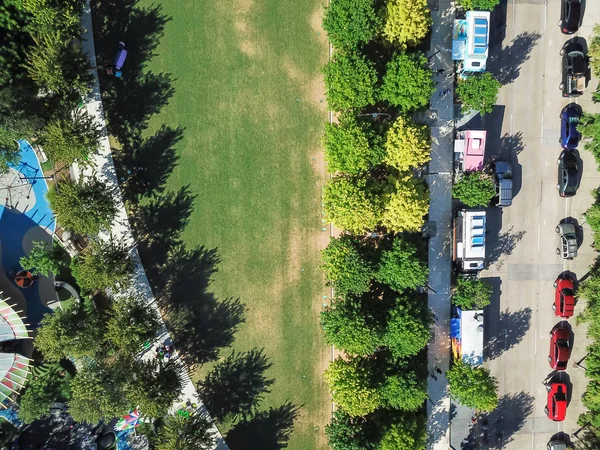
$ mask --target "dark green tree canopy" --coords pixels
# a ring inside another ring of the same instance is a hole
[[[474,110],[478,111],[483,115],[492,112],[494,106],[497,100],[499,90],[501,86],[500,82],[489,72],[485,72],[481,74],[472,75],[464,80],[460,80],[456,89],[457,94],[462,104],[463,110]]]
[[[395,357],[400,358],[416,355],[426,346],[431,337],[426,310],[421,306],[421,302],[415,301],[408,297],[397,299],[395,304],[389,311],[387,319],[387,326],[383,337],[383,341]]]
[[[92,117],[85,113],[78,112],[71,116],[63,118],[55,118],[48,123],[46,127],[43,139],[44,149],[51,160],[56,164],[61,164],[65,166],[70,166],[75,162],[84,166],[89,164],[88,157],[98,150],[101,134]]]
[[[355,48],[359,45],[371,41],[382,25],[382,21],[380,16],[375,9],[375,2],[372,0],[339,0],[331,3],[326,9],[323,21],[323,27],[327,33],[332,44],[338,49],[345,48]]]
[[[496,186],[491,176],[483,172],[477,171],[465,171],[454,185],[452,191],[453,196],[458,199],[467,206],[471,207],[480,206],[487,206],[496,194]]]
[[[335,111],[343,111],[355,108],[359,108],[376,103],[378,78],[374,64],[358,53],[350,51],[337,51],[330,62],[323,69],[327,100],[331,109]]]
[[[350,297],[343,300],[337,300],[332,306],[325,309],[321,314],[321,325],[324,329],[327,342],[350,354],[363,356],[371,354],[381,345],[382,337],[382,327],[378,320],[373,316],[368,305],[364,305],[361,299]]]
[[[482,279],[474,277],[459,277],[457,280],[457,284],[453,291],[452,301],[454,305],[464,310],[476,310],[481,309],[490,304],[492,292],[492,287],[489,283]]]
[[[137,297],[120,298],[114,302],[109,312],[109,316],[106,327],[105,339],[121,352],[132,355],[138,353],[142,348],[144,343],[154,338],[160,327],[160,319],[155,309],[151,307],[141,299]]]
[[[380,282],[388,285],[398,292],[402,292],[408,289],[413,289],[427,284],[428,273],[428,269],[426,265],[417,255],[417,250],[415,246],[398,236],[393,242],[391,249],[383,251],[381,257],[376,277]]]
[[[324,263],[322,267],[325,272],[327,280],[334,288],[337,294],[343,297],[347,294],[360,294],[368,291],[374,276],[374,269],[371,262],[363,255],[359,241],[346,235],[340,237],[331,239],[328,246],[322,252],[322,258]]]
[[[60,256],[54,248],[52,242],[48,243],[41,241],[33,242],[33,247],[28,255],[20,258],[20,265],[24,270],[28,270],[35,275],[50,276],[50,274],[58,274],[61,267]]]
[[[164,426],[159,431],[157,450],[176,450],[187,449],[208,450],[213,448],[216,439],[212,430],[212,423],[206,414],[196,414],[189,417],[184,417],[177,415],[170,415],[166,417]]]
[[[388,375],[381,390],[383,398],[388,405],[393,408],[405,411],[416,411],[423,407],[424,403],[427,398],[427,392],[426,379],[418,375],[413,370],[402,370],[401,374],[392,374]]]
[[[456,361],[451,369],[446,372],[451,395],[459,402],[465,406],[478,409],[482,411],[487,412],[494,410],[498,404],[497,385],[497,380],[490,374],[489,370],[482,367],[475,368],[461,361]]]
[[[49,415],[52,404],[60,398],[60,389],[61,383],[56,374],[46,376],[37,376],[33,377],[22,394],[19,400],[19,408],[18,413],[19,417],[24,423],[28,424],[40,419]]]
[[[71,263],[71,268],[76,279],[83,292],[93,293],[110,288],[116,288],[130,277],[134,270],[134,264],[131,258],[129,249],[121,242],[115,240],[103,241],[99,239],[94,239],[90,243]]]
[[[102,228],[109,229],[117,212],[113,191],[103,182],[94,177],[79,182],[65,181],[58,183],[56,189],[49,191],[48,195],[52,209],[57,216],[58,223],[64,228],[83,235],[97,235]]]
[[[329,446],[334,450],[376,450],[376,443],[377,427],[368,418],[362,417],[352,417],[339,408],[334,413],[331,423],[326,426],[325,432],[328,438]]]
[[[401,52],[396,54],[392,60],[388,63],[382,86],[381,97],[394,106],[398,107],[405,113],[425,106],[429,104],[429,100],[435,89],[431,71],[429,68],[427,58],[421,53],[407,53]]]
[[[329,173],[342,172],[353,175],[358,175],[382,163],[385,156],[384,139],[382,131],[371,122],[360,120],[350,113],[340,115],[339,123],[327,123],[324,138],[325,155]]]

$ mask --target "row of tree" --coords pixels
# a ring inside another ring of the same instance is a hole
[[[320,314],[326,341],[344,354],[330,364],[325,373],[337,410],[326,431],[333,450],[380,449],[414,449],[424,446],[425,426],[423,408],[427,395],[425,354],[424,349],[429,339],[430,319],[424,296],[414,290],[427,284],[428,271],[420,239],[407,233],[420,231],[430,204],[426,184],[413,173],[430,160],[431,139],[429,129],[414,122],[409,114],[428,105],[435,88],[425,54],[409,49],[419,44],[429,32],[431,20],[425,0],[398,0],[338,0],[326,9],[323,25],[336,49],[333,57],[324,69],[326,92],[330,109],[338,112],[336,123],[326,125],[324,140],[327,165],[332,177],[324,189],[323,201],[326,218],[345,233],[333,239],[322,253],[324,273],[335,293],[334,302]],[[383,238],[363,237],[376,229],[388,234]]]
[[[588,337],[592,342],[587,348],[587,354],[584,360],[586,374],[590,380],[582,399],[584,405],[589,411],[579,416],[578,423],[584,428],[578,437],[581,448],[591,449],[600,447],[600,264],[600,260],[597,256],[584,282],[582,281],[578,291],[579,297],[585,299],[586,305],[583,311],[577,318],[577,323],[588,322]],[[600,167],[600,114],[585,114],[577,127],[586,139],[585,149],[591,152]],[[594,246],[598,251],[600,240],[600,197],[596,195],[595,203],[583,215],[593,232]],[[596,25],[594,29],[595,35],[590,42],[589,53],[592,58],[592,69],[596,75],[600,75],[598,63],[598,56],[600,56],[600,28]]]

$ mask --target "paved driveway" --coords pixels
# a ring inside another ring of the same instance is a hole
[[[495,298],[487,313],[486,332],[488,366],[500,382],[500,408],[490,416],[487,447],[514,449],[545,449],[549,439],[559,431],[572,435],[578,429],[577,418],[582,411],[581,398],[587,383],[583,370],[574,366],[574,362],[583,358],[587,344],[585,326],[576,326],[574,318],[569,321],[575,338],[571,361],[563,377],[570,387],[570,401],[566,421],[556,424],[545,417],[546,392],[542,383],[552,372],[547,360],[549,349],[549,332],[558,321],[551,308],[554,292],[553,281],[562,271],[571,270],[581,279],[596,255],[591,248],[591,234],[582,215],[593,202],[591,191],[600,185],[600,178],[593,157],[581,148],[580,154],[583,173],[578,196],[566,200],[559,197],[556,190],[560,109],[570,102],[562,98],[559,88],[561,73],[560,49],[568,37],[561,35],[558,24],[561,3],[557,0],[509,0],[496,11],[494,20],[492,60],[490,67],[504,81],[496,111],[483,119],[489,134],[485,157],[497,156],[512,161],[515,174],[516,197],[511,208],[490,210],[488,241],[490,267],[480,275],[490,279],[495,287]],[[582,225],[584,238],[575,261],[563,261],[555,252],[558,243],[555,228],[559,221],[569,216]],[[589,39],[594,22],[600,23],[600,8],[590,6],[590,0],[579,36]],[[593,78],[585,95],[576,100],[586,111],[599,111],[591,102],[591,93],[598,83]],[[584,301],[576,307],[576,314],[582,310]],[[506,27],[502,27],[504,15]]]

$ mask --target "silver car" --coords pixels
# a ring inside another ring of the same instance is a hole
[[[501,161],[497,161],[494,165],[494,171],[497,182],[497,191],[498,201],[496,205],[502,207],[510,206],[512,203],[513,193],[513,189],[512,168],[509,162]]]
[[[559,246],[556,250],[556,253],[564,259],[570,260],[576,257],[578,253],[578,248],[576,230],[575,226],[571,223],[560,223],[555,230],[558,235],[559,233]]]

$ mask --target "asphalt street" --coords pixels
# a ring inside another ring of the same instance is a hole
[[[576,325],[575,316],[568,321],[574,335],[572,356],[566,372],[558,375],[568,384],[570,401],[565,422],[556,423],[548,419],[544,412],[547,396],[543,381],[553,373],[548,362],[551,328],[560,321],[551,308],[554,296],[553,280],[564,271],[571,271],[581,280],[596,255],[591,246],[591,233],[582,215],[593,202],[592,190],[600,186],[600,175],[592,155],[579,146],[580,165],[582,172],[579,191],[573,199],[562,199],[557,192],[557,159],[561,151],[558,141],[561,109],[570,102],[576,102],[589,112],[596,112],[600,109],[591,102],[591,94],[599,82],[592,77],[584,96],[574,99],[564,99],[560,90],[562,60],[559,52],[564,43],[573,37],[562,35],[558,26],[560,0],[509,0],[500,5],[492,17],[491,47],[488,69],[498,76],[503,85],[495,111],[482,119],[487,132],[486,159],[497,158],[510,161],[513,167],[515,195],[513,205],[505,209],[491,208],[488,213],[487,254],[489,267],[480,274],[494,285],[494,297],[486,315],[486,365],[499,380],[500,406],[489,416],[485,440],[479,448],[545,449],[548,441],[560,431],[572,437],[578,428],[576,419],[584,410],[580,400],[587,383],[584,370],[574,364],[585,356],[587,343],[585,325]],[[565,218],[573,218],[581,226],[583,235],[578,257],[572,261],[564,261],[556,253],[558,238],[555,232],[556,225]],[[575,36],[589,40],[594,23],[600,23],[600,7],[588,0],[582,27]],[[582,300],[576,307],[576,316],[584,307]]]

